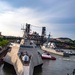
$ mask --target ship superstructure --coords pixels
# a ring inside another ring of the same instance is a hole
[[[37,65],[38,66],[42,67],[43,62],[41,57],[40,54],[39,54],[37,49],[38,49],[33,40],[30,40],[28,36],[30,34],[28,34],[30,30],[28,29],[30,29],[30,25],[28,24],[26,24],[26,29],[23,28],[24,32],[23,39],[22,39],[20,44],[18,44],[14,43],[10,52],[8,52],[4,59],[4,61],[8,63],[13,65],[15,69],[17,75],[33,75],[34,70],[35,66],[37,69]],[[25,53],[27,53],[28,57],[29,57],[28,62],[24,61],[25,57],[24,59]]]

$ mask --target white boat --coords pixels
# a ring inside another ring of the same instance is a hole
[[[49,34],[47,42],[42,45],[44,46],[41,46],[41,49],[48,52],[55,54],[57,54],[63,56],[63,52],[57,52],[56,48],[55,50],[56,46],[54,42],[50,42],[50,34]]]

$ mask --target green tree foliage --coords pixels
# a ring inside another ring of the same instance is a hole
[[[0,38],[0,43],[3,39],[4,38]]]
[[[74,47],[75,45],[75,40],[73,40],[70,42]]]
[[[0,38],[0,46],[2,46],[2,47],[7,45],[9,42],[8,40],[3,40],[5,39]]]
[[[75,40],[73,40],[73,44],[75,47]]]

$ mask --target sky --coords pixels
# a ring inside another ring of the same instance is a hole
[[[26,23],[33,25],[31,27],[31,31],[36,31],[41,34],[42,28],[43,27],[45,26],[46,28],[46,34],[48,35],[50,32],[52,36],[51,36],[52,38],[67,37],[75,40],[75,0],[0,0],[0,33],[1,31],[3,35],[17,36],[21,36],[23,35],[23,31],[21,29],[23,26],[24,25],[25,27]]]

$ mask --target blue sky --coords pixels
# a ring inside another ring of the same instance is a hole
[[[35,26],[41,26],[39,27],[45,26],[46,28],[46,33],[49,34],[47,33],[51,32],[52,37],[56,38],[61,37],[68,37],[72,39],[75,39],[75,34],[74,36],[75,30],[75,0],[0,0],[0,32],[1,30],[2,34],[7,35],[22,36],[22,31],[20,30],[23,24],[24,26],[27,22],[28,23]],[[39,28],[36,28],[31,26],[32,30],[35,31],[36,31],[41,34],[41,30],[43,29]]]

